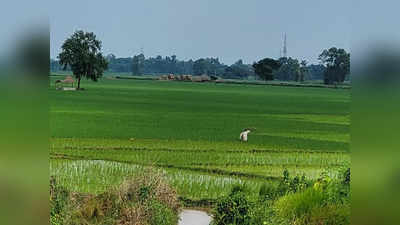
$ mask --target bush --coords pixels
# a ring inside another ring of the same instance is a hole
[[[350,208],[349,203],[340,201],[337,200],[339,195],[337,192],[333,192],[332,186],[327,186],[324,190],[312,188],[309,188],[305,191],[287,195],[282,197],[276,201],[275,208],[277,215],[281,221],[285,221],[290,224],[303,225],[345,225],[350,224]],[[335,197],[331,198],[333,194]],[[335,184],[334,187],[338,187]]]
[[[309,216],[309,218],[306,218],[307,224],[314,225],[346,225],[350,224],[350,214],[351,210],[349,205],[347,204],[330,204],[321,207],[317,207],[313,208]]]
[[[172,209],[169,208],[165,205],[159,202],[155,201],[150,204],[150,206],[151,216],[149,222],[150,225],[169,225],[174,224],[174,225],[178,223],[178,218]]]
[[[218,200],[215,205],[214,214],[214,225],[285,225],[291,224],[296,225],[345,225],[349,224],[350,212],[350,205],[349,201],[350,191],[350,170],[346,169],[341,171],[339,179],[331,179],[326,172],[322,173],[320,178],[312,185],[310,181],[306,181],[304,176],[300,177],[298,176],[291,178],[288,171],[285,170],[281,181],[277,184],[266,183],[261,186],[258,199],[249,200],[245,186],[235,186],[229,195]]]
[[[271,184],[267,185],[264,185],[267,187],[261,187],[264,188],[261,193],[261,189],[260,191],[260,197],[264,194],[269,194],[269,196],[264,196],[265,199],[269,199],[273,200],[277,198],[285,195],[291,193],[295,193],[303,190],[310,186],[310,184],[306,179],[304,175],[302,177],[296,176],[292,178],[290,176],[289,172],[286,168],[283,173],[283,177],[280,181],[277,187],[271,186]]]
[[[245,192],[246,187],[240,186],[235,186],[229,195],[225,197],[219,199],[216,204],[214,211],[214,216],[212,224],[217,225],[226,225],[230,224],[235,225],[245,225],[250,224],[250,211],[251,205],[249,201]]]
[[[278,196],[279,195],[278,188],[272,184],[270,183],[264,183],[260,188],[259,195],[260,201],[270,201],[275,200]]]
[[[287,195],[282,197],[276,201],[275,206],[276,211],[278,216],[282,218],[286,218],[291,221],[293,221],[298,218],[300,218],[304,215],[309,214],[314,207],[318,207],[324,204],[326,197],[323,192],[319,190],[315,190],[314,188],[310,188],[302,192]]]
[[[59,225],[63,224],[64,218],[63,212],[68,205],[69,195],[69,193],[65,188],[58,186],[54,177],[51,177],[50,180],[50,223],[53,225]]]
[[[261,225],[272,224],[276,225],[277,223],[273,220],[275,219],[274,215],[274,211],[272,205],[267,203],[268,202],[260,202],[260,201],[253,205],[253,206],[250,213],[251,217],[250,224],[255,225]]]

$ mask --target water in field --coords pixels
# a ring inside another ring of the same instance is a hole
[[[206,213],[202,211],[194,210],[183,210],[181,214],[180,215],[180,220],[179,225],[209,225],[211,221],[211,217]]]

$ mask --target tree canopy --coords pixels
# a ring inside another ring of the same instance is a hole
[[[96,39],[96,35],[92,32],[76,31],[67,39],[66,39],[61,48],[62,52],[58,55],[59,63],[64,71],[69,67],[78,81],[78,89],[80,89],[80,82],[82,77],[96,81],[101,77],[108,66],[107,60],[103,56],[101,52],[101,41]]]
[[[333,47],[324,51],[320,54],[318,58],[323,65],[325,65],[326,69],[324,75],[324,84],[342,83],[350,72],[350,54],[343,49]]]
[[[248,79],[256,76],[255,69],[252,64],[246,64],[240,59],[231,65],[223,64],[217,57],[203,58],[195,60],[180,60],[176,55],[168,56],[145,57],[143,54],[135,55],[132,57],[117,57],[113,54],[109,54],[105,57],[108,64],[107,72],[116,73],[128,73],[134,75],[140,75],[147,74],[151,75],[170,74],[177,74],[204,75],[204,74],[218,78],[231,79]],[[281,66],[273,72],[273,79],[285,81],[296,81],[301,82],[307,80],[323,80],[331,74],[337,76],[336,71],[331,69],[326,73],[328,63],[313,64],[309,64],[304,61],[290,57],[283,57],[278,60]],[[50,68],[53,73],[61,70],[65,67],[60,65],[60,61],[51,59],[50,62]],[[70,66],[67,66],[67,70],[71,70]],[[326,82],[332,79],[325,79]]]
[[[253,64],[253,69],[254,67],[255,72],[261,79],[266,80],[272,80],[274,79],[274,75],[273,72],[280,68],[281,64],[279,61],[270,58],[266,58],[261,60],[260,61]]]

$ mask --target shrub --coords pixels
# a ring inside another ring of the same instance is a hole
[[[250,224],[255,225],[278,224],[273,220],[275,219],[274,215],[274,211],[272,205],[266,202],[262,202],[260,201],[255,204],[252,206],[250,214],[251,220]]]
[[[170,208],[175,212],[178,213],[180,206],[176,191],[172,188],[169,185],[164,179],[162,175],[151,170],[145,171],[143,175],[133,178],[135,179],[126,180],[116,191],[119,197],[123,201],[131,201],[136,202],[147,203],[154,199]]]
[[[286,218],[291,221],[296,220],[294,219],[300,218],[304,215],[309,214],[314,207],[318,207],[325,203],[325,197],[322,191],[313,189],[314,188],[310,188],[302,192],[287,195],[282,197],[276,201],[275,206],[276,211],[278,216],[282,218]]]
[[[245,190],[245,186],[235,186],[229,195],[225,197],[220,198],[217,202],[214,211],[214,218],[212,224],[217,225],[226,225],[230,224],[235,225],[245,225],[250,224],[250,211],[251,205],[244,190]]]
[[[276,196],[274,197],[278,197],[283,196],[289,193],[295,193],[303,190],[310,186],[310,185],[306,180],[306,179],[304,175],[301,177],[297,176],[293,178],[291,178],[289,173],[287,169],[285,169],[283,173],[283,177],[279,183],[279,184],[276,191]]]
[[[65,188],[58,186],[54,177],[51,177],[50,180],[50,224],[53,225],[59,225],[63,224],[64,219],[64,215],[63,212],[67,206],[68,205],[69,193]]]
[[[259,194],[259,198],[262,202],[270,200],[275,200],[278,196],[278,188],[272,184],[270,183],[264,183],[260,188]]]
[[[276,201],[275,206],[276,213],[280,220],[285,221],[290,224],[305,225],[346,225],[350,223],[350,208],[348,203],[343,203],[339,201],[332,201],[329,191],[332,189],[328,186],[325,190],[310,188],[302,192],[287,195],[282,197]],[[338,193],[335,194],[337,197]]]
[[[349,202],[350,198],[350,169],[344,169],[340,171],[340,174],[339,179],[332,179],[324,172],[322,173],[320,178],[314,183],[313,188],[319,190],[323,191],[326,195],[327,197],[327,201],[331,203],[340,203]]]
[[[150,217],[149,224],[152,225],[169,225],[174,224],[174,225],[178,223],[178,218],[177,216],[172,209],[169,208],[165,205],[159,202],[155,201],[153,201],[150,205],[151,216]]]
[[[314,225],[346,225],[350,224],[350,211],[351,213],[350,206],[347,204],[330,204],[321,207],[317,207],[313,208],[309,216],[309,218],[306,218],[307,224]]]

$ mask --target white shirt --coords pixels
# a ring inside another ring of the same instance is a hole
[[[243,141],[247,141],[248,137],[247,138],[248,134],[249,132],[250,134],[250,130],[247,130],[240,133],[240,139]]]

